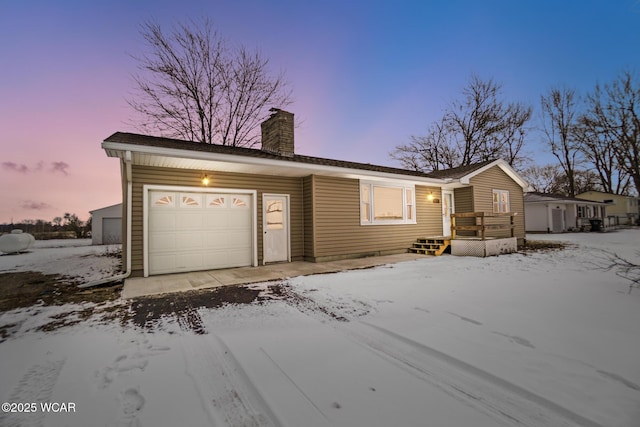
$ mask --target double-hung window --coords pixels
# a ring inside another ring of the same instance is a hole
[[[510,204],[509,191],[505,190],[497,190],[493,189],[493,213],[505,213],[510,212]]]
[[[415,224],[415,187],[374,182],[367,182],[361,181],[360,186],[360,219],[362,225],[385,224]]]

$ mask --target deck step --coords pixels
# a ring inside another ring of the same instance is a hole
[[[425,237],[423,238],[418,238],[415,243],[413,243],[411,248],[409,248],[409,252],[414,253],[434,256],[438,256],[442,254],[447,248],[450,244],[450,239],[443,237]]]

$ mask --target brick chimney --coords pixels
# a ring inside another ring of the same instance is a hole
[[[268,152],[288,157],[293,157],[294,153],[294,114],[286,111],[271,107],[272,115],[261,124],[262,138],[262,150]]]

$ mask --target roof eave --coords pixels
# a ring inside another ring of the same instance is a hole
[[[266,167],[276,173],[285,169],[290,173],[299,170],[299,174],[293,176],[305,176],[311,174],[337,176],[360,179],[388,179],[396,181],[419,183],[427,185],[441,186],[447,182],[445,180],[414,175],[326,165],[317,164],[239,155],[235,154],[216,153],[203,151],[190,151],[172,148],[103,141],[102,147],[109,157],[123,158],[125,151],[153,156],[161,156],[178,159],[192,159],[220,163]]]

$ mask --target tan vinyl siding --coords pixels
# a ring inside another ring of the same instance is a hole
[[[522,188],[514,181],[499,167],[495,166],[471,178],[470,182],[473,187],[474,199],[474,211],[493,213],[493,190],[505,190],[509,191],[510,205],[510,211],[517,214],[515,217],[515,236],[519,239],[524,239],[525,235],[524,216],[524,205],[523,192]],[[487,232],[487,236],[498,237],[510,237],[510,230],[496,230]],[[486,221],[489,224],[494,222],[505,223],[506,219],[501,220],[491,219]]]
[[[466,187],[458,188],[454,189],[454,203],[455,213],[463,213],[474,212],[474,191],[472,186],[468,186]],[[475,225],[474,219],[462,218],[458,218],[456,221],[456,225]],[[462,230],[457,232],[458,235],[463,236],[475,236],[475,231],[466,231]]]
[[[303,258],[304,250],[303,207],[302,191],[303,187],[302,179],[298,178],[216,172],[211,172],[208,188],[226,188],[257,191],[257,243],[258,261],[261,265],[263,256],[262,249],[262,197],[264,193],[283,194],[290,194],[290,214],[291,256],[293,260],[299,260]],[[160,185],[194,187],[202,188],[201,179],[202,172],[194,170],[133,166],[132,259],[132,269],[137,276],[143,273],[143,185]]]
[[[360,181],[355,179],[314,176],[313,181],[314,190],[313,199],[314,231],[315,248],[313,257],[317,261],[346,257],[361,256],[406,251],[418,237],[429,235],[438,235],[442,234],[441,204],[427,201],[427,193],[431,192],[440,200],[440,188],[416,186],[416,212],[417,224],[377,225],[360,225]]]

